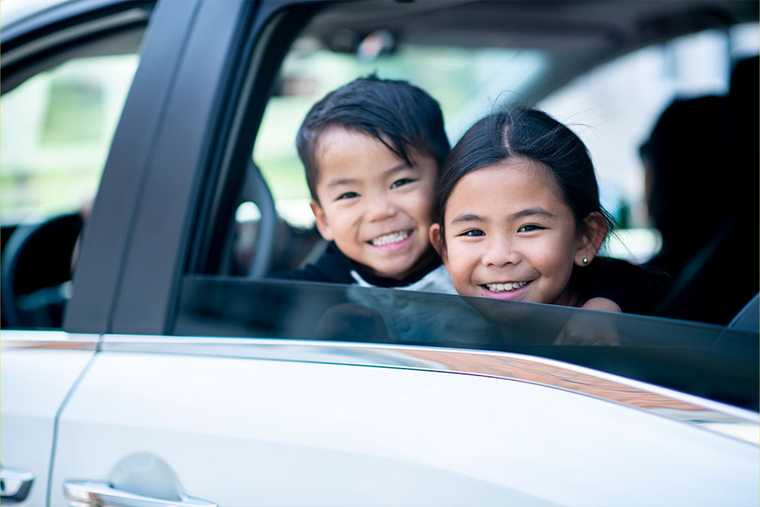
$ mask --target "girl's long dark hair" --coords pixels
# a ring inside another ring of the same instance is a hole
[[[610,231],[614,224],[608,212],[601,206],[597,181],[591,159],[585,146],[578,136],[565,126],[542,111],[520,108],[493,113],[483,118],[470,127],[453,149],[447,159],[437,187],[435,202],[437,221],[443,232],[445,207],[454,188],[461,178],[474,171],[506,161],[511,157],[521,157],[540,162],[551,170],[566,203],[572,211],[578,227],[583,227],[583,221],[590,213],[598,212],[604,217]]]

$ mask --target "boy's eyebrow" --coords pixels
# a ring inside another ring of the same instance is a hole
[[[397,164],[389,168],[384,170],[384,174],[391,174],[395,172],[397,172],[408,169],[417,169],[413,166],[411,166],[404,161],[402,161]]]
[[[335,179],[328,182],[327,185],[328,188],[332,188],[345,185],[349,185],[358,183],[358,179],[348,178],[338,178],[340,179]]]
[[[327,184],[327,188],[332,188],[345,185],[358,184],[360,180],[352,178],[340,178],[329,181]],[[401,160],[401,162],[384,170],[383,169],[383,174],[390,174],[401,171],[407,169],[414,169],[414,167],[410,166],[405,162]]]

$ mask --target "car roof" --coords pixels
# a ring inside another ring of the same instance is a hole
[[[335,47],[331,40],[337,35],[344,36],[346,31],[353,31],[359,36],[381,30],[389,30],[401,44],[437,46],[482,47],[540,50],[550,64],[548,71],[533,83],[527,96],[523,97],[524,103],[533,103],[588,70],[614,58],[644,46],[666,41],[678,36],[705,30],[727,28],[735,24],[758,21],[758,3],[741,0],[671,0],[666,2],[648,1],[591,0],[580,2],[567,2],[563,0],[419,0],[390,8],[387,2],[373,0],[362,5],[361,10],[354,6],[334,9],[320,16],[320,22],[309,27],[308,34],[321,40],[326,47]]]
[[[33,14],[37,13],[41,11],[64,3],[70,0],[4,0],[0,12],[2,16],[2,22],[3,26],[7,26]]]

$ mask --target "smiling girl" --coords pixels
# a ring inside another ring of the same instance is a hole
[[[515,301],[555,304],[618,312],[651,313],[664,290],[663,280],[625,261],[598,257],[597,253],[613,224],[600,202],[598,187],[592,163],[584,144],[571,130],[537,109],[490,114],[472,126],[454,148],[447,161],[437,189],[436,201],[438,216],[430,231],[431,242],[439,252],[459,294]]]

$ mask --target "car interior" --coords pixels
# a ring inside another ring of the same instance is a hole
[[[633,154],[669,100],[680,95],[693,96],[716,92],[730,97],[732,121],[743,126],[733,136],[735,157],[726,163],[743,165],[745,170],[725,187],[743,205],[732,208],[723,225],[696,249],[673,279],[671,292],[662,303],[662,316],[727,325],[734,322],[757,322],[758,263],[757,52],[732,78],[735,63],[753,54],[735,54],[734,28],[752,25],[757,32],[758,4],[739,0],[647,2],[559,2],[551,0],[512,2],[444,0],[395,3],[371,0],[359,8],[341,4],[303,10],[305,28],[294,38],[281,62],[264,115],[252,141],[253,152],[226,226],[213,233],[214,262],[203,269],[209,274],[258,279],[297,268],[315,259],[326,245],[317,232],[308,210],[308,195],[294,148],[295,130],[307,108],[330,88],[370,72],[409,79],[427,79],[420,84],[442,102],[453,145],[466,127],[491,106],[506,103],[540,107],[565,120],[587,107],[563,96],[564,90],[596,87],[599,69],[611,69],[655,53],[666,63],[664,74],[681,72],[675,41],[709,32],[725,50],[717,56],[722,85],[714,89],[668,90],[644,120],[637,137],[629,135],[623,141]],[[76,258],[76,245],[87,224],[81,209],[21,220],[6,213],[2,223],[2,327],[60,328]],[[599,162],[591,145],[602,187],[613,181],[607,202],[620,227],[621,249],[606,252],[643,263],[657,253],[658,235],[646,217],[643,167],[622,170]],[[32,75],[72,59],[137,52],[140,38],[133,31],[113,36],[106,45],[83,44],[68,50],[65,56],[41,57],[32,66],[24,64],[4,76],[3,95],[23,86]],[[595,134],[604,129],[615,136],[617,118],[613,109]],[[432,88],[445,79],[446,68],[452,72],[449,87]],[[646,93],[646,84],[630,88],[630,94]],[[683,45],[705,45],[702,39],[688,39]],[[689,187],[691,178],[685,170],[681,186]],[[641,162],[631,155],[631,167]],[[640,256],[638,244],[648,245]]]

